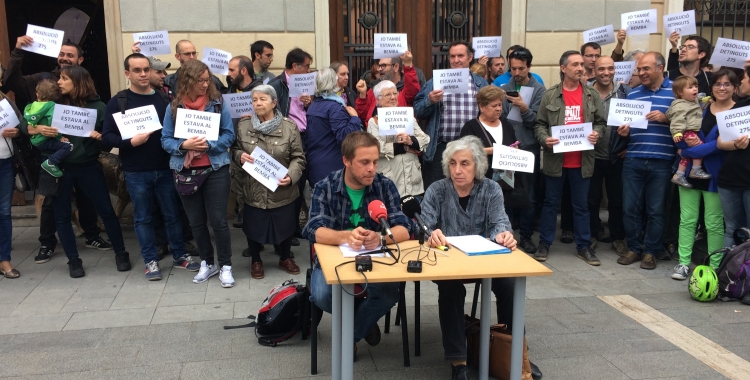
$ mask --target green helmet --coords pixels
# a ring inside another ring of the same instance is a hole
[[[689,292],[694,299],[701,302],[708,302],[713,300],[716,298],[719,289],[718,280],[716,273],[712,267],[705,265],[698,265],[691,275],[689,282]]]

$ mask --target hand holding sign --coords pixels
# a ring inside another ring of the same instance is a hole
[[[20,124],[20,122],[15,112],[11,106],[7,99],[3,99],[0,103],[0,130],[8,128],[14,128]]]
[[[413,107],[388,107],[386,108],[378,108],[377,112],[378,116],[378,128],[380,136],[396,135],[400,133],[405,133],[409,135],[414,135],[414,122]]]
[[[607,125],[618,127],[625,124],[630,124],[631,128],[647,129],[648,121],[646,120],[646,116],[651,110],[651,102],[634,100],[618,99],[611,99]]]
[[[629,36],[638,35],[656,33],[657,31],[657,13],[656,9],[650,9],[646,10],[626,13],[621,14],[621,27],[626,30]]]
[[[317,72],[305,74],[295,74],[289,75],[289,79],[288,83],[289,87],[289,97],[291,98],[300,97],[304,95],[310,96],[315,94],[315,80]]]
[[[169,31],[163,30],[162,31],[158,31],[138,33],[134,33],[133,36],[134,42],[137,42],[141,53],[146,56],[151,56],[171,53],[168,32]]]
[[[742,136],[750,136],[750,106],[743,107],[716,113],[717,122],[719,133],[723,141],[727,141],[736,140]]]
[[[59,133],[70,136],[87,137],[92,137],[92,133],[95,129],[97,117],[97,110],[56,104],[54,108],[53,116],[51,124],[58,129]]]
[[[245,115],[252,114],[254,111],[252,101],[252,92],[244,92],[242,93],[226,94],[222,95],[224,102],[224,106],[228,108],[230,112],[231,118],[235,119],[243,117]]]
[[[397,58],[404,54],[408,50],[407,39],[407,34],[391,33],[374,33],[374,59],[387,58]]]
[[[470,72],[468,68],[463,68],[460,69],[433,70],[433,80],[434,90],[441,90],[445,94],[464,94],[468,93],[471,80]]]
[[[119,130],[123,140],[132,138],[138,134],[149,133],[162,128],[156,109],[153,105],[150,105],[127,110],[124,113],[118,112],[111,114]]]
[[[475,56],[485,56],[489,58],[500,57],[502,49],[502,36],[489,36],[487,37],[476,37],[472,38],[472,46],[475,51]]]
[[[581,124],[573,124],[556,126],[552,126],[551,129],[552,138],[558,139],[559,143],[553,145],[553,153],[559,153],[589,150],[594,150],[594,144],[599,136],[592,131],[592,123],[583,123]],[[591,142],[593,138],[594,143]]]
[[[26,44],[22,44],[21,49],[43,55],[56,58],[58,57],[63,42],[64,32],[60,30],[53,29],[36,26],[28,23],[27,28],[26,36],[30,37],[32,41],[25,40]]]
[[[617,83],[623,83],[628,84],[635,70],[636,62],[634,61],[626,61],[624,62],[614,62],[615,69],[615,73],[613,81]]]
[[[665,15],[663,17],[664,32],[666,36],[676,32],[682,35],[691,35],[697,33],[696,29],[695,12],[693,9],[688,11]]]
[[[260,183],[272,191],[275,191],[288,174],[288,169],[282,165],[270,155],[259,147],[255,147],[251,155],[252,161],[248,160],[243,164],[242,168]]]
[[[188,139],[192,137],[198,137],[203,138],[209,141],[214,141],[218,140],[220,128],[221,114],[215,113],[184,109],[185,108],[178,108],[175,123],[174,137],[179,138]]]
[[[746,61],[750,56],[750,42],[728,39],[719,37],[709,63],[715,66],[723,66],[735,68],[744,69]]]
[[[534,169],[535,157],[533,153],[500,144],[493,144],[492,164],[492,168],[496,169],[517,171],[529,173],[533,173]]]

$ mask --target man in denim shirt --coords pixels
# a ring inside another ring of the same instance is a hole
[[[355,132],[348,135],[342,142],[342,151],[345,168],[334,172],[316,184],[312,197],[309,220],[303,231],[303,235],[311,244],[318,243],[330,245],[348,244],[353,249],[363,248],[370,250],[377,248],[380,242],[379,224],[367,216],[367,205],[374,200],[381,200],[387,208],[389,225],[396,242],[408,240],[412,232],[416,232],[416,227],[401,211],[399,193],[394,183],[377,171],[380,145],[377,139],[367,132]],[[354,338],[356,355],[356,343],[363,338],[371,345],[376,345],[380,339],[380,331],[376,322],[395,305],[399,296],[399,283],[378,283],[367,285],[367,297],[356,304],[354,319]],[[311,301],[328,313],[332,313],[332,286],[327,284],[322,271],[316,260],[311,279]]]
[[[445,236],[480,235],[508,248],[515,249],[517,243],[513,235],[511,224],[505,211],[503,195],[500,186],[495,182],[484,177],[489,163],[481,142],[476,136],[466,136],[458,140],[448,143],[442,155],[442,167],[445,178],[435,182],[427,189],[422,204],[422,217],[430,233],[428,243],[433,247],[447,244]],[[451,361],[453,380],[468,380],[466,337],[464,327],[464,309],[466,290],[461,279],[436,281],[439,294],[438,309],[445,359]],[[494,278],[492,282],[492,290],[496,297],[498,323],[506,324],[512,330],[512,318],[514,283],[514,278]],[[532,366],[532,377],[541,379],[541,373],[536,366]]]

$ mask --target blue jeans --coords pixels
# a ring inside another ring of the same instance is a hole
[[[11,157],[6,159],[0,159],[0,261],[11,261],[11,255],[12,225],[11,214],[12,199],[14,188],[14,172]]]
[[[97,213],[102,219],[108,236],[115,252],[126,251],[119,221],[113,209],[103,172],[98,162],[94,162],[89,165],[81,166],[67,166],[63,168],[64,172],[61,182],[58,196],[54,198],[54,213],[59,239],[66,254],[70,260],[78,258],[78,252],[74,233],[71,222],[71,198],[74,185],[83,190],[92,203]]]
[[[588,206],[588,198],[590,178],[582,178],[582,170],[579,168],[574,169],[562,168],[562,175],[559,177],[553,177],[545,175],[546,188],[540,223],[540,244],[552,245],[555,235],[558,210],[562,195],[563,188],[566,178],[569,182],[571,190],[571,197],[573,208],[575,241],[577,250],[583,250],[590,246],[590,220]]]
[[[212,171],[198,190],[192,195],[179,195],[188,217],[199,252],[201,260],[206,261],[207,265],[214,265],[214,252],[208,228],[208,222],[213,228],[219,267],[232,265],[231,260],[232,253],[231,246],[231,238],[227,222],[227,208],[230,189],[230,182],[229,165],[225,165],[216,171]]]
[[[627,245],[630,251],[640,254],[644,253],[659,256],[663,250],[661,242],[665,223],[665,208],[672,172],[672,160],[657,159],[625,158],[623,165],[623,197],[624,221]],[[642,211],[645,207],[647,214],[647,222],[645,233],[642,224]]]
[[[137,239],[141,248],[141,254],[145,263],[158,260],[155,234],[152,222],[152,209],[155,200],[163,216],[164,227],[174,260],[186,255],[185,245],[183,239],[182,224],[179,211],[179,199],[173,181],[173,170],[162,170],[139,172],[125,172],[125,180],[134,208],[134,227]]]
[[[59,141],[55,138],[48,138],[40,144],[35,147],[42,152],[49,153],[48,160],[50,164],[55,165],[59,165],[71,151],[71,144]]]
[[[370,283],[367,287],[367,297],[359,302],[355,302],[354,321],[354,343],[358,342],[366,336],[373,325],[395,305],[399,298],[399,283]],[[324,311],[330,313],[332,312],[332,285],[326,284],[326,279],[316,259],[315,265],[311,277],[310,301]]]
[[[724,216],[725,227],[724,242],[724,247],[730,247],[735,244],[733,234],[736,229],[743,227],[750,227],[750,189],[739,190],[719,187],[718,191]]]

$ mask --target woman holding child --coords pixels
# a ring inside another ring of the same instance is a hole
[[[736,107],[733,96],[738,85],[737,75],[731,70],[721,69],[711,79],[710,84],[714,102],[704,110],[700,127],[695,136],[687,136],[677,144],[683,158],[687,159],[686,173],[690,170],[694,159],[702,159],[704,170],[712,177],[707,179],[685,177],[691,187],[679,186],[680,207],[681,211],[679,237],[679,263],[675,267],[671,278],[682,281],[688,277],[693,245],[701,197],[704,202],[704,218],[707,231],[708,251],[712,252],[724,247],[724,220],[717,179],[726,154],[720,149],[716,114]],[[676,79],[673,87],[676,97],[681,97],[683,90],[687,91],[690,83],[686,79],[683,86],[678,86],[681,78]],[[713,256],[710,265],[717,269],[722,257]]]

